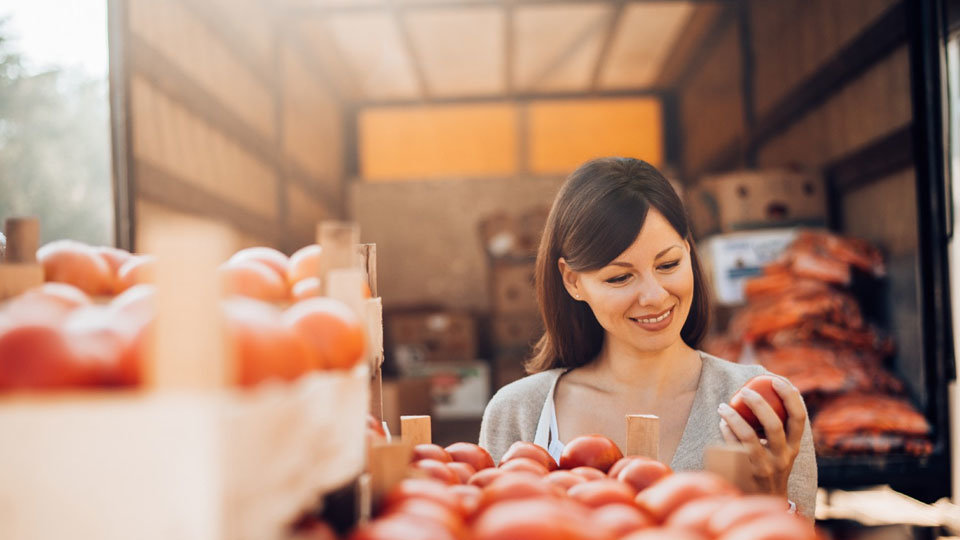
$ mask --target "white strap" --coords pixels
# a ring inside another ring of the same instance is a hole
[[[554,401],[554,392],[559,376],[549,390],[542,408],[534,441],[534,443],[547,450],[550,455],[556,460],[559,461],[564,445],[559,439],[559,432]]]

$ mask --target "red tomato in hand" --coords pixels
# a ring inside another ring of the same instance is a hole
[[[533,443],[522,441],[518,441],[513,443],[501,459],[500,464],[502,466],[506,462],[518,457],[523,457],[532,459],[538,461],[546,467],[549,472],[555,470],[559,467],[556,462],[545,449]]]
[[[627,464],[619,473],[616,478],[621,482],[631,485],[637,492],[642,491],[662,478],[668,475],[672,472],[668,466],[653,459],[641,457],[636,457]]]
[[[414,447],[412,453],[411,462],[415,462],[424,459],[432,459],[446,463],[452,462],[453,461],[450,455],[440,446],[433,444],[419,444]]]
[[[623,456],[620,450],[613,441],[604,436],[595,434],[575,438],[565,446],[560,459],[560,468],[571,469],[582,466],[589,466],[600,470],[605,473]]]
[[[773,387],[774,376],[768,375],[761,375],[751,379],[745,384],[743,388],[748,388],[760,394],[771,407],[785,426],[787,419],[787,414],[785,406],[779,395]],[[759,420],[743,398],[741,391],[738,391],[732,398],[730,402],[730,406],[751,425],[756,432],[762,436],[764,432],[763,427]]]
[[[495,466],[493,459],[485,449],[473,443],[462,442],[458,442],[450,445],[445,448],[446,451],[455,462],[461,462],[469,464],[478,471]]]

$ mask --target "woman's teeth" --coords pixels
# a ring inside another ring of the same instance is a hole
[[[646,324],[650,324],[659,322],[664,320],[671,314],[672,309],[666,312],[658,317],[652,318],[636,319],[641,323]]]

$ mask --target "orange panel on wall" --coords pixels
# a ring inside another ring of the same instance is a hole
[[[510,104],[475,104],[416,107],[388,107],[369,109],[361,111],[358,124],[360,165],[362,178],[375,181],[413,180],[433,178],[506,176],[515,174],[517,169],[516,107]]]
[[[604,156],[622,156],[642,159],[658,167],[663,164],[663,139],[660,101],[655,98],[629,98],[621,99],[539,101],[531,103],[528,110],[529,162],[530,172],[538,174],[568,174],[587,159]]]

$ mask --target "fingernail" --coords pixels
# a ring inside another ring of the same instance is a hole
[[[718,412],[722,412],[720,413],[731,411],[732,409],[729,405],[725,403],[721,403],[718,407]]]
[[[775,389],[780,390],[786,391],[790,388],[790,384],[784,380],[776,377],[772,383]]]
[[[753,390],[749,388],[743,388],[742,391],[743,395],[746,397],[754,399],[761,398],[760,394]]]

